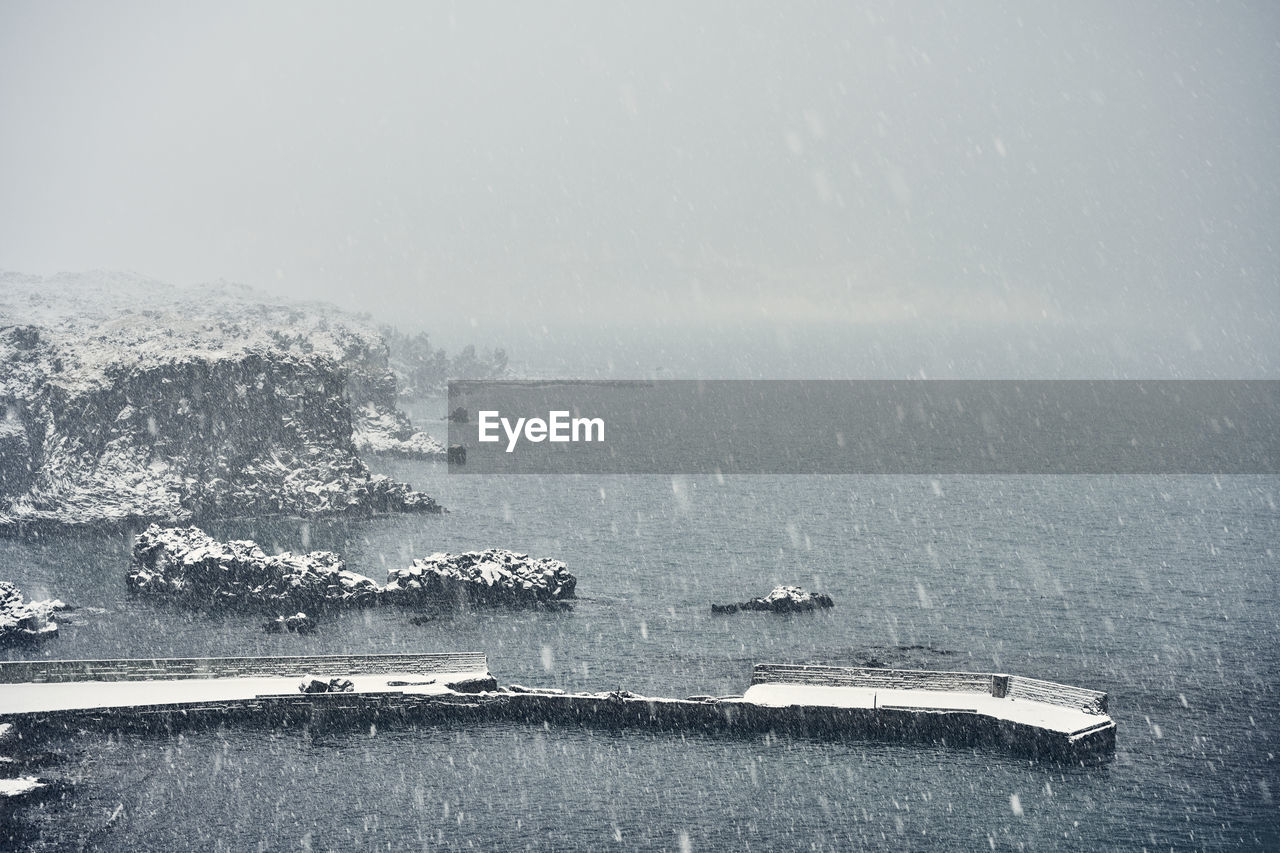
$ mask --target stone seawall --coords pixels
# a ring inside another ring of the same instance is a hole
[[[1075,762],[1107,757],[1115,748],[1115,723],[1104,714],[1095,717],[1074,711],[1069,725],[1050,724],[1025,713],[1031,700],[994,699],[969,707],[938,707],[932,698],[914,706],[758,702],[746,697],[676,699],[638,696],[623,691],[572,694],[533,688],[498,688],[487,672],[487,660],[483,654],[399,655],[164,660],[31,662],[0,664],[0,680],[19,692],[23,683],[31,685],[26,700],[12,693],[15,710],[7,719],[33,730],[105,727],[112,729],[170,730],[231,722],[272,726],[300,725],[315,728],[382,725],[507,723],[624,728],[748,735],[770,733],[827,739],[864,738],[999,750],[1042,760]],[[418,681],[375,681],[346,694],[300,694],[288,688],[300,675],[351,677],[402,673],[428,674],[444,672],[484,673],[490,686],[463,694],[429,679]],[[110,708],[95,705],[92,692],[85,693],[83,705],[58,705],[41,712],[37,692],[49,689],[51,682],[81,683],[87,692],[97,683],[116,680],[168,682],[168,703],[157,703],[154,688],[144,688],[133,703],[116,700]],[[205,679],[214,690],[173,692],[174,679]],[[245,693],[245,677],[264,677],[262,692]],[[956,673],[959,684],[973,684],[973,673]],[[918,688],[888,687],[900,696]],[[786,667],[757,667],[771,673]],[[202,701],[182,701],[199,694]],[[229,699],[218,694],[239,691]]]
[[[27,661],[0,661],[0,684],[73,682],[82,681],[132,681],[169,679],[284,676],[406,673],[425,674],[448,672],[488,672],[487,656],[483,653],[444,653],[438,654],[327,655],[311,656],[125,659]]]
[[[506,694],[423,696],[406,693],[342,693],[262,696],[247,700],[56,712],[22,720],[23,730],[76,729],[88,726],[119,730],[174,731],[230,723],[278,727],[301,726],[325,729],[366,729],[371,725],[463,725],[509,723],[527,725],[584,726],[616,730],[636,728],[721,735],[775,734],[832,740],[864,739],[994,750],[1036,760],[1074,763],[1107,758],[1115,749],[1115,724],[1107,719],[1087,733],[1065,734],[1022,723],[962,711],[813,707],[765,707],[740,702],[728,703],[640,697],[616,698],[594,695]]]

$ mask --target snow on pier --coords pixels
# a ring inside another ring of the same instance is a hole
[[[0,718],[63,712],[172,706],[188,704],[234,703],[274,696],[299,697],[299,682],[306,677],[350,679],[353,693],[403,693],[437,695],[453,692],[445,685],[488,676],[487,657],[482,653],[290,656],[258,658],[199,658],[0,662]]]
[[[760,664],[754,668],[751,687],[740,697],[677,699],[639,696],[623,691],[566,694],[559,690],[497,686],[483,654],[301,656],[297,657],[0,662],[0,719],[42,726],[92,725],[169,727],[239,719],[278,725],[381,721],[480,722],[502,720],[539,724],[645,727],[685,731],[785,732],[804,736],[873,738],[996,748],[1037,757],[1074,761],[1114,752],[1116,723],[1108,716],[1106,693],[1022,677],[1000,674]],[[351,682],[344,692],[301,693],[300,683],[328,679]]]
[[[764,665],[756,665],[751,685],[741,701],[771,707],[802,706],[946,713],[968,713],[1072,736],[1115,725],[1107,713],[1107,693],[1005,674],[815,666]]]

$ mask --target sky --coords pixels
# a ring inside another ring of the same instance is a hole
[[[1075,348],[1113,349],[1116,341],[1148,341],[1170,372],[1280,376],[1276,326],[1280,221],[1280,7],[1268,2],[837,2],[243,3],[7,2],[0,6],[0,269],[46,274],[64,270],[131,270],[184,286],[222,278],[288,295],[318,298],[448,337],[518,338],[517,329],[680,330],[821,329],[837,338],[946,341],[946,360],[963,359],[974,341],[1055,339],[1059,363]]]

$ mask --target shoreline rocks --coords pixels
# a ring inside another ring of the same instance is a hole
[[[268,556],[256,543],[248,540],[217,541],[197,527],[164,527],[154,524],[135,538],[127,581],[132,593],[201,606],[258,607],[276,613],[285,608],[354,607],[391,603],[417,607],[471,604],[567,607],[577,582],[562,561],[534,558],[498,548],[452,555],[439,553],[388,572],[388,583],[382,587],[370,578],[348,570],[340,555],[326,551]],[[265,630],[307,631],[315,625],[304,612],[292,617],[279,617],[263,625]]]
[[[502,549],[488,549],[457,554],[436,553],[424,559],[415,559],[410,567],[390,570],[385,593],[389,599],[414,604],[448,601],[487,604],[567,606],[566,600],[574,597],[576,579],[561,560],[536,558]]]
[[[359,606],[377,602],[381,589],[372,579],[347,570],[341,558],[332,552],[316,551],[305,554],[284,553],[268,557],[256,543],[248,540],[216,541],[198,528],[163,528],[154,524],[137,536],[132,552],[132,563],[127,579],[131,592],[143,595],[170,598],[197,605],[230,606],[261,605],[273,608],[326,605]]]
[[[754,598],[746,602],[735,604],[711,604],[712,613],[728,614],[743,611],[759,611],[779,613],[806,612],[833,607],[834,603],[830,596],[822,593],[813,593],[796,586],[778,586],[765,596]]]
[[[60,628],[53,618],[53,613],[69,608],[60,600],[25,601],[23,595],[13,583],[0,580],[0,644],[4,645],[39,641],[56,637]]]
[[[355,412],[352,437],[356,452],[371,453],[418,459],[439,460],[446,456],[446,448],[442,443],[425,432],[415,431],[406,415],[393,408],[379,408],[373,404],[367,404]]]

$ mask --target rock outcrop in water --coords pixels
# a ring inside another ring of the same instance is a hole
[[[54,612],[67,608],[61,600],[26,601],[17,587],[10,582],[0,581],[0,644],[24,643],[57,637],[59,626],[53,619]]]
[[[447,449],[441,442],[424,432],[414,430],[407,416],[395,409],[378,409],[374,404],[367,404],[357,411],[353,431],[353,440],[357,451],[423,459],[444,459]]]
[[[390,570],[385,591],[387,598],[413,604],[462,601],[473,603],[558,606],[574,596],[576,579],[559,560],[534,558],[502,549],[488,549],[458,554],[436,553],[424,559],[415,559],[410,567]]]
[[[339,555],[325,551],[267,556],[256,543],[246,540],[219,542],[197,527],[167,528],[154,524],[136,537],[128,580],[130,590],[141,595],[162,597],[200,606],[253,606],[278,612],[284,608],[327,606],[363,606],[386,602],[418,607],[465,603],[566,606],[565,600],[573,597],[576,581],[563,562],[496,549],[452,555],[437,553],[406,568],[390,570],[385,588],[364,575],[349,571]],[[287,618],[278,627],[289,629]]]
[[[395,380],[387,365],[387,348],[373,327],[327,307],[261,303],[253,293],[224,287],[185,292],[133,276],[98,274],[49,278],[0,274],[0,315],[8,325],[0,326],[0,534],[28,525],[84,525],[146,521],[185,523],[201,517],[280,514],[305,516],[440,510],[434,500],[388,478],[372,476],[357,454],[357,436],[362,447],[423,455],[444,454],[395,410]]]
[[[340,556],[323,550],[300,555],[288,552],[268,557],[256,543],[246,540],[219,542],[197,528],[163,528],[154,524],[136,538],[127,582],[131,591],[141,595],[165,597],[200,606],[260,606],[276,609],[324,605],[359,606],[376,603],[382,591],[374,580],[347,570]]]
[[[821,608],[829,608],[834,605],[830,596],[822,593],[812,593],[801,588],[793,586],[778,586],[767,595],[737,604],[713,604],[711,608],[713,613],[733,613],[741,610],[783,613],[812,611]]]
[[[279,616],[264,623],[263,628],[268,633],[281,633],[285,632],[305,634],[314,632],[317,626],[316,620],[303,612],[299,612],[291,616]]]

